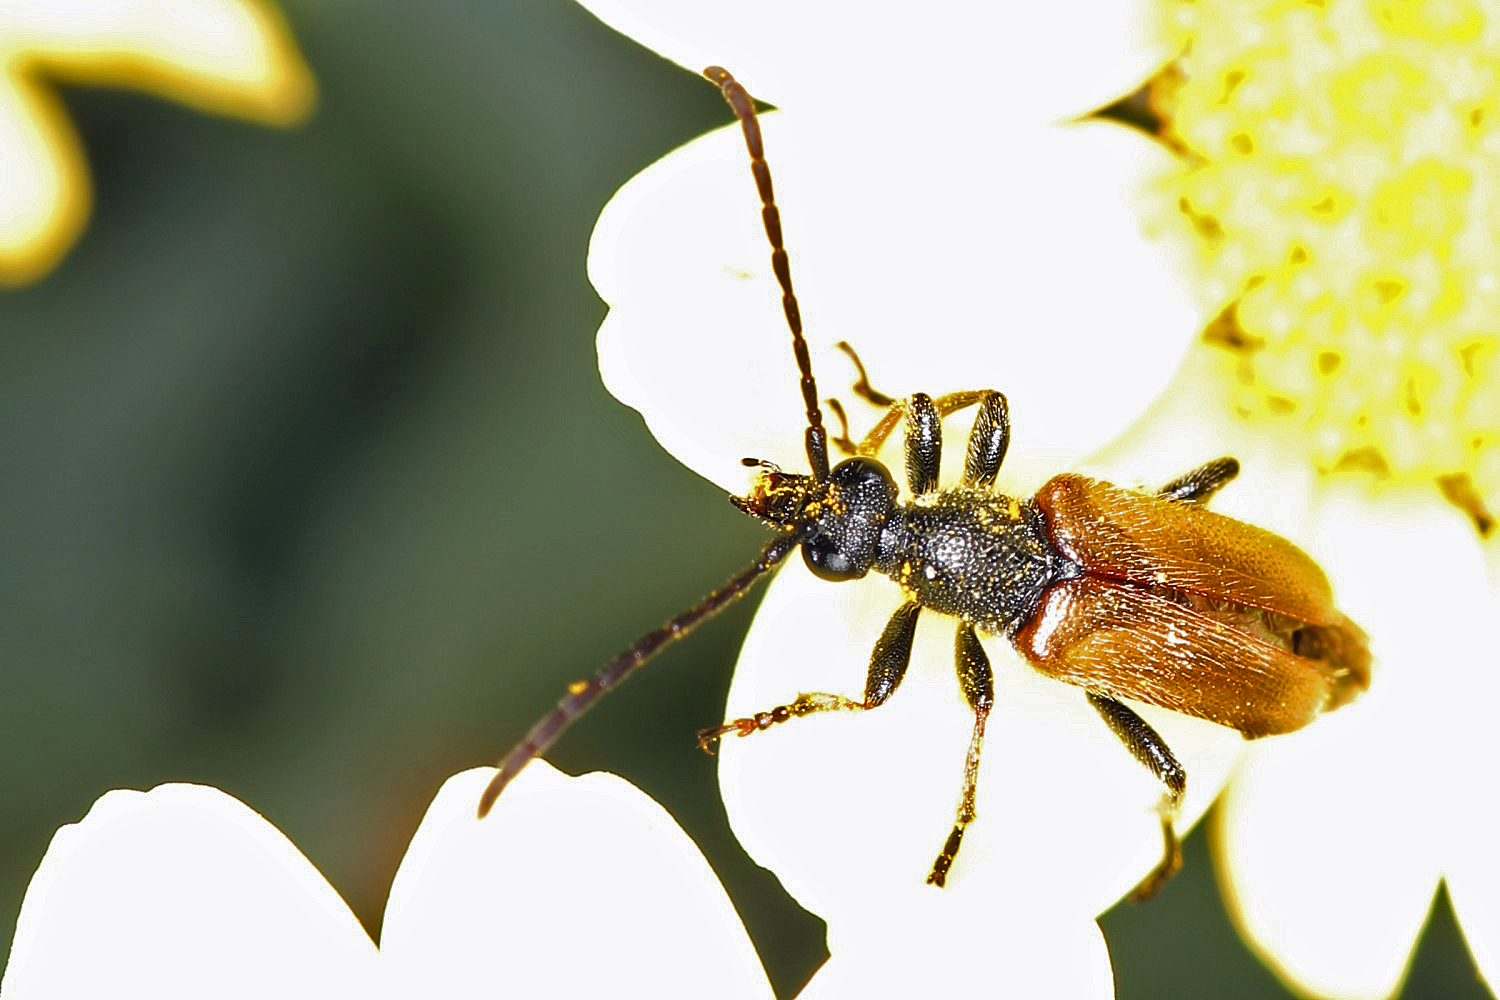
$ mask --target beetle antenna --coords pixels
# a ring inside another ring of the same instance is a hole
[[[705,77],[718,86],[741,125],[762,207],[763,224],[772,249],[772,267],[782,291],[782,303],[791,334],[808,424],[805,434],[806,451],[813,477],[822,483],[829,479],[827,432],[823,424],[808,348],[803,335],[800,311],[791,280],[788,255],[784,245],[779,211],[775,203],[772,182],[753,101],[743,87],[723,67],[711,66],[702,71]]]
[[[524,766],[552,746],[567,727],[590,707],[597,699],[624,680],[634,669],[643,665],[670,643],[685,636],[701,623],[712,617],[746,593],[757,580],[781,562],[800,544],[806,534],[804,530],[784,532],[767,545],[755,561],[701,601],[641,638],[607,664],[591,679],[572,683],[554,710],[537,722],[522,741],[499,762],[498,772],[482,794],[478,808],[478,817],[485,817],[502,791]]]

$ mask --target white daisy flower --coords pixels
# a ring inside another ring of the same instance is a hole
[[[1369,694],[1333,718],[1255,751],[1224,802],[1218,853],[1233,909],[1252,945],[1300,994],[1375,999],[1398,991],[1441,878],[1482,976],[1500,983],[1500,871],[1493,848],[1500,825],[1491,786],[1498,745],[1490,710],[1500,686],[1486,630],[1500,606],[1492,512],[1500,481],[1500,335],[1500,236],[1493,222],[1500,210],[1500,6],[1492,2],[1204,5],[1173,0],[1162,5],[1187,54],[1154,93],[1185,163],[1166,180],[1164,202],[1197,238],[1199,284],[1212,310],[1229,304],[1220,331],[1219,390],[1204,409],[1243,414],[1294,473],[1279,477],[1274,495],[1237,492],[1225,502],[1301,541],[1330,572],[1344,610],[1369,630],[1377,663]]]
[[[841,397],[859,434],[879,415],[848,392],[856,373],[835,343],[851,341],[885,393],[998,388],[1009,396],[1015,434],[999,480],[1002,493],[1028,497],[1049,475],[1077,465],[1135,422],[1164,389],[1202,322],[1162,245],[1142,233],[1136,193],[1171,157],[1147,138],[1113,123],[1078,120],[1147,80],[1172,53],[1143,44],[1137,6],[1064,5],[1022,10],[946,3],[915,22],[894,6],[848,10],[832,4],[739,8],[642,2],[587,3],[602,19],[690,69],[722,63],[777,110],[761,120],[821,395]],[[1094,920],[1160,860],[1159,785],[1112,734],[1079,690],[1039,676],[1001,640],[984,641],[996,671],[996,695],[978,783],[978,821],[970,827],[946,891],[924,881],[953,822],[973,718],[955,679],[951,622],[929,613],[919,624],[911,668],[898,692],[876,712],[819,714],[724,744],[721,781],[731,823],[752,857],[775,872],[795,899],[828,922],[831,960],[808,987],[811,994],[932,981],[1031,996],[1110,996],[1108,962]],[[641,412],[659,441],[686,464],[734,495],[747,491],[746,455],[806,470],[796,374],[739,128],[732,124],[677,151],[629,182],[602,213],[590,253],[590,276],[611,310],[599,336],[601,370],[612,393]],[[739,662],[725,715],[740,718],[787,703],[804,690],[860,695],[873,646],[902,595],[884,578],[837,586],[817,580],[793,557],[770,585]],[[1194,718],[1141,708],[1188,768],[1184,830],[1212,800],[1244,744],[1238,733]],[[1141,471],[1103,456],[1086,467],[1129,485],[1172,478],[1225,452],[1176,447],[1168,437],[1175,468]],[[956,482],[968,420],[948,425],[944,482]]]

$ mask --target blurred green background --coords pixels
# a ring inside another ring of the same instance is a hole
[[[6,941],[26,884],[53,833],[110,788],[195,780],[223,788],[261,811],[313,859],[374,933],[403,848],[439,783],[458,769],[495,760],[571,681],[719,582],[756,552],[762,534],[707,484],[677,465],[600,385],[592,340],[603,309],[584,277],[586,243],[599,208],[627,178],[675,146],[727,120],[714,89],[597,23],[568,1],[297,4],[285,10],[322,90],[311,124],[284,134],[132,93],[72,88],[61,93],[83,136],[96,186],[95,216],[79,246],[46,281],[0,296],[0,552],[0,767],[4,767],[0,904]],[[693,748],[695,730],[716,721],[752,603],[732,610],[605,702],[551,756],[565,770],[611,769],[640,785],[680,820],[726,883],[782,996],[793,994],[823,959],[822,928],[743,855],[724,822],[711,761]],[[1274,998],[1288,995],[1238,940],[1223,914],[1201,833],[1193,835],[1185,871],[1157,901],[1105,917],[1120,997]],[[1486,997],[1443,902],[1403,996]]]

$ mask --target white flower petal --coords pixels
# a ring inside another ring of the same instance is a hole
[[[799,995],[799,1000],[839,1000],[850,997],[1023,997],[1029,1000],[1106,1000],[1114,995],[1109,954],[1098,925],[1088,919],[1051,917],[1045,914],[990,911],[979,915],[931,904],[885,934],[845,942],[841,939],[830,940],[831,957]]]
[[[1468,631],[1470,639],[1458,665],[1464,671],[1458,687],[1445,693],[1445,716],[1437,722],[1450,740],[1448,755],[1439,762],[1442,770],[1452,772],[1450,805],[1456,814],[1447,822],[1444,874],[1452,906],[1476,965],[1493,992],[1500,993],[1500,855],[1494,847],[1500,840],[1500,807],[1493,792],[1493,765],[1500,752],[1494,712],[1500,701],[1500,671],[1496,671],[1491,630],[1500,612],[1500,582],[1491,575],[1489,595],[1476,616],[1473,604],[1461,603],[1444,623],[1446,628]],[[1453,581],[1454,588],[1475,583],[1467,574]]]
[[[797,463],[803,422],[795,371],[777,295],[764,285],[770,271],[765,239],[737,131],[722,130],[687,145],[628,182],[602,211],[588,254],[591,281],[611,308],[598,336],[600,371],[608,390],[644,415],[653,434],[677,458],[730,493],[743,492],[748,476],[738,459],[750,455]]]
[[[894,395],[994,387],[1008,393],[1016,428],[1015,454],[1048,456],[1054,466],[1101,446],[1130,424],[1159,394],[1200,322],[1161,249],[1143,240],[1128,195],[1165,154],[1140,137],[1105,122],[1003,136],[975,127],[884,150],[872,159],[869,123],[785,114],[766,116],[763,123],[820,391],[850,401],[851,367],[831,346],[846,338],[860,351],[878,387]],[[604,210],[591,247],[590,274],[612,311],[600,333],[600,368],[612,393],[644,414],[654,434],[676,457],[729,491],[742,492],[747,477],[737,460],[749,454],[801,468],[802,408],[747,161],[735,127],[695,141],[633,179]],[[873,409],[851,406],[857,434],[874,421]],[[893,134],[924,131],[926,123],[909,120],[886,129]],[[933,182],[933,159],[942,156],[941,180]]]
[[[1002,905],[1011,913],[1047,908],[1076,919],[1093,917],[1131,888],[1160,859],[1159,784],[1120,744],[1078,689],[1041,677],[999,640],[985,642],[996,670],[996,707],[988,723],[978,790],[978,820],[969,828],[946,890],[923,883],[954,821],[973,716],[960,693],[954,670],[953,621],[931,613],[920,621],[910,671],[888,703],[869,713],[826,713],[790,721],[744,740],[729,738],[722,749],[721,784],[731,825],[750,855],[777,874],[793,898],[828,921],[832,932],[856,941],[859,928],[882,940],[929,904],[976,912]],[[726,708],[731,719],[785,704],[805,690],[861,696],[870,651],[901,596],[895,585],[882,579],[835,586],[815,579],[795,563],[773,582],[741,654]],[[1243,744],[1237,733],[1199,720],[1137,705],[1178,754],[1190,774],[1182,830],[1206,808]]]
[[[1233,375],[1235,360],[1229,353],[1199,345],[1188,351],[1182,363],[1148,413],[1107,448],[1077,464],[1080,470],[1129,487],[1151,490],[1211,460],[1228,455],[1240,460],[1241,474],[1212,498],[1211,509],[1282,535],[1319,560],[1336,549],[1310,527],[1312,497],[1319,486],[1314,473],[1298,454],[1291,454],[1275,437],[1256,432],[1255,426],[1230,418],[1221,388]],[[1335,584],[1336,603],[1342,598]]]
[[[347,907],[311,864],[270,824],[239,802],[214,789],[191,785],[163,785],[149,792],[113,791],[100,798],[81,822],[58,830],[27,892],[0,995],[18,1000],[145,995],[162,998],[235,997],[316,997],[372,995],[376,949]]]
[[[406,985],[404,996],[472,995],[477,983],[496,982],[509,996],[616,995],[692,996],[712,982],[714,996],[768,998],[773,995],[754,951],[722,887],[694,845],[661,807],[617,776],[599,773],[570,778],[537,760],[520,775],[484,821],[475,817],[476,802],[495,769],[478,767],[447,780],[416,833],[393,884],[382,933],[382,957],[393,982]]]
[[[1472,794],[1465,772],[1443,766],[1453,758],[1448,724],[1454,694],[1475,653],[1474,632],[1438,623],[1484,621],[1489,598],[1485,574],[1469,525],[1457,512],[1429,500],[1411,510],[1390,502],[1374,506],[1351,490],[1332,492],[1313,520],[1312,537],[1337,588],[1341,608],[1370,632],[1376,660],[1370,692],[1300,732],[1258,745],[1231,787],[1224,806],[1220,857],[1241,926],[1263,956],[1303,990],[1323,996],[1384,998],[1397,988],[1428,910],[1441,868],[1452,796]]]
[[[990,5],[961,0],[934,0],[917,9],[909,3],[874,2],[859,5],[769,0],[753,8],[691,0],[583,0],[583,5],[610,26],[694,72],[714,63],[739,74],[760,98],[786,108],[800,104],[847,105],[866,93],[878,93],[882,103],[922,109],[958,124],[979,116],[1039,124],[1083,115],[1135,89],[1174,55],[1151,23],[1149,5],[1139,2]]]

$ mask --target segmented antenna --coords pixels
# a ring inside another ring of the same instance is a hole
[[[812,532],[810,525],[784,532],[766,546],[756,560],[705,599],[641,638],[602,668],[592,679],[574,682],[554,709],[534,725],[525,738],[499,762],[498,772],[482,794],[478,808],[479,818],[486,816],[505,787],[526,764],[549,749],[568,726],[601,697],[672,642],[683,637],[744,594],[760,578],[785,559]],[[772,250],[772,265],[782,291],[783,307],[792,336],[808,423],[805,437],[807,454],[813,477],[825,483],[829,477],[827,440],[797,301],[792,287],[788,259],[753,101],[741,85],[724,69],[710,66],[703,74],[719,88],[741,124],[761,201],[763,222]],[[768,462],[746,461],[775,469]]]
[[[697,626],[745,594],[754,582],[785,559],[801,543],[807,532],[785,532],[771,542],[754,562],[700,602],[638,640],[606,665],[591,680],[574,682],[554,710],[537,722],[524,739],[499,762],[498,772],[481,795],[477,816],[485,817],[502,791],[522,768],[553,745],[567,727],[599,698],[624,680],[634,669],[643,665],[670,643],[687,635]]]
[[[779,211],[775,203],[772,182],[753,101],[743,87],[723,67],[709,66],[702,74],[717,86],[740,122],[751,161],[752,170],[762,205],[763,224],[772,249],[773,270],[781,288],[784,312],[792,335],[793,349],[800,375],[800,386],[806,410],[808,425],[805,435],[806,451],[812,474],[818,481],[827,481],[829,477],[827,433],[823,423],[807,344],[803,336],[800,311],[791,280],[788,255],[784,245]]]

